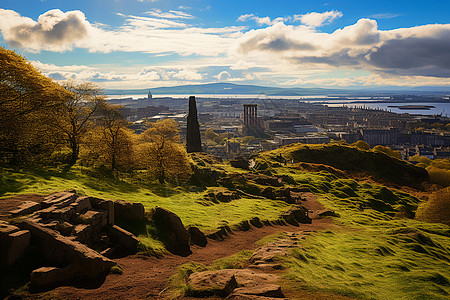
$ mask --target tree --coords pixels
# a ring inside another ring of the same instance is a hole
[[[146,168],[150,174],[162,184],[168,179],[175,181],[185,180],[189,177],[192,171],[188,160],[186,150],[180,142],[179,129],[178,125],[173,119],[166,119],[158,122],[149,124],[150,128],[145,131],[142,135],[140,144],[138,147],[138,159],[142,166]]]
[[[370,148],[369,144],[361,140],[360,140],[356,142],[351,145],[354,146],[358,148],[358,149],[365,150],[370,150]]]
[[[83,145],[85,154],[81,155],[84,161],[90,161],[91,165],[94,159],[97,163],[109,165],[113,172],[120,169],[129,170],[132,168],[132,141],[131,137],[132,133],[127,128],[128,123],[123,117],[119,110],[120,106],[115,106],[102,102],[99,106],[95,118],[95,126],[90,129],[83,140]]]
[[[373,148],[373,150],[374,152],[383,153],[392,157],[399,159],[401,159],[401,154],[399,151],[393,150],[390,148],[391,147],[378,145]]]
[[[220,135],[213,131],[213,129],[209,128],[205,131],[205,137],[208,139],[213,141],[217,144],[221,143],[221,142],[223,139]]]
[[[64,99],[71,94],[49,78],[45,77],[24,58],[14,52],[0,47],[0,158],[12,164],[22,163],[32,160],[34,156],[46,154],[54,148],[57,142],[57,135],[49,125],[49,118],[60,109]]]
[[[52,124],[64,138],[71,152],[69,162],[69,167],[73,166],[78,159],[79,155],[81,137],[87,132],[87,128],[94,114],[104,101],[104,97],[100,96],[100,89],[91,83],[76,83],[72,81],[68,81],[62,85],[66,90],[70,92],[64,99],[64,102],[59,115],[54,116]]]

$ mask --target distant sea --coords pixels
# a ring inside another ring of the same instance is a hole
[[[314,103],[326,105],[330,107],[337,107],[341,106],[352,107],[362,107],[387,110],[396,113],[403,113],[429,115],[441,115],[450,117],[450,100],[448,103],[440,102],[383,102],[383,98],[386,99],[386,97],[379,97],[379,100],[369,99],[369,97],[352,97],[352,99],[324,99],[328,95],[300,96],[279,96],[255,95],[251,95],[245,94],[241,95],[223,94],[196,94],[196,98],[239,99],[284,99],[299,100],[308,103]],[[435,107],[428,110],[424,109],[406,110],[388,106],[393,106],[414,105],[420,105],[433,106]],[[107,95],[107,99],[114,99],[131,98],[136,99],[143,98],[147,98],[147,94],[139,94],[137,95]],[[175,95],[153,95],[154,98],[167,97],[182,99],[188,99],[190,95],[173,94]]]

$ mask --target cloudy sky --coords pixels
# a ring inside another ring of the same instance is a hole
[[[56,80],[72,79],[92,81],[105,88],[139,88],[220,82],[287,87],[359,88],[397,86],[450,86],[450,1],[446,0],[379,0],[375,1],[361,0],[350,1],[338,0],[158,0],[0,0],[0,45],[23,55],[45,74]]]

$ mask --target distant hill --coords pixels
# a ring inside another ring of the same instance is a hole
[[[212,84],[188,85],[152,88],[149,90],[155,95],[180,94],[218,94],[222,95],[231,94],[254,95],[283,96],[299,96],[316,95],[339,94],[348,93],[348,90],[313,88],[288,88],[268,87],[252,85],[241,85],[229,83],[210,83]],[[147,94],[149,89],[136,89],[132,90],[105,90],[105,94],[110,95],[122,95],[143,94]]]

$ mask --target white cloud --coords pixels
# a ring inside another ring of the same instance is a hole
[[[334,20],[343,16],[343,14],[339,11],[331,10],[333,11],[329,11],[321,13],[313,12],[307,14],[299,15],[295,15],[293,20],[297,20],[304,24],[308,26],[315,27],[319,27],[323,25],[331,23]]]
[[[389,31],[379,30],[375,20],[367,19],[360,19],[357,23],[337,30],[331,33],[323,33],[311,27],[287,25],[280,23],[265,28],[249,31],[239,38],[235,46],[236,53],[243,55],[249,61],[249,57],[274,61],[278,58],[284,60],[283,67],[312,68],[320,69],[334,67],[342,67],[358,69],[363,69],[400,75],[419,76],[450,77],[450,24],[440,24],[420,26],[409,28],[401,28]]]
[[[261,25],[259,26],[266,25],[272,25],[281,22],[287,21],[290,18],[285,18],[279,17],[272,20],[268,16],[264,17],[258,17],[253,14],[246,14],[239,16],[237,20],[238,21],[244,22],[248,20],[255,20],[257,24]]]
[[[245,28],[236,26],[217,28],[211,28],[195,27],[181,21],[190,17],[191,15],[176,11],[170,11],[165,15],[173,18],[146,17],[118,14],[124,18],[124,25],[115,29],[111,29],[104,26],[89,23],[82,12],[78,11],[63,12],[59,10],[50,10],[39,17],[37,22],[13,11],[0,9],[0,29],[5,41],[11,46],[37,52],[43,50],[56,52],[70,50],[74,47],[85,48],[92,52],[110,52],[114,51],[133,52],[140,52],[158,54],[176,53],[182,55],[189,55],[194,54],[208,56],[214,56],[227,53],[231,41]]]
[[[230,79],[231,78],[231,74],[230,73],[226,71],[224,71],[220,72],[217,76],[216,74],[216,78],[220,81],[225,81]]]
[[[195,71],[191,70],[181,70],[177,72],[174,71],[166,73],[174,79],[176,79],[186,81],[198,81],[202,80],[203,76],[199,73]]]
[[[43,63],[39,61],[31,61],[34,67],[38,68],[40,71],[45,72],[61,72],[59,71],[66,72],[78,72],[82,71],[95,70],[93,69],[95,68],[82,65],[80,65],[58,66],[53,64],[49,64]]]
[[[60,51],[71,50],[74,44],[87,38],[93,26],[87,21],[84,14],[80,11],[70,11],[65,13],[58,9],[51,10],[39,16],[37,22],[29,18],[23,17],[15,11],[10,10],[0,9],[0,30],[6,42],[14,47],[21,48],[25,48],[34,51],[46,50],[53,51]]]
[[[192,15],[181,11],[170,10],[169,12],[162,12],[162,11],[158,9],[155,9],[152,11],[145,13],[151,16],[159,18],[174,19],[191,19],[196,18]]]

